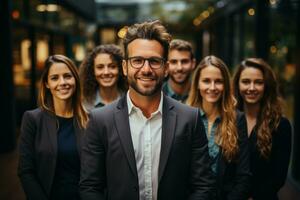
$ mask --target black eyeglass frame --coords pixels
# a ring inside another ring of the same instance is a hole
[[[131,57],[125,58],[126,61],[129,61],[131,66],[136,69],[142,69],[145,64],[146,60],[147,60],[149,65],[151,69],[159,69],[163,67],[166,62],[167,61],[163,58],[159,57],[153,57],[145,58],[141,56],[135,56]],[[136,59],[139,58],[143,61],[142,64],[140,64],[139,68],[138,66],[137,68],[135,64],[132,64],[132,59]],[[160,62],[160,63],[159,67],[153,67],[153,64],[151,64],[151,61],[155,61],[155,60]]]

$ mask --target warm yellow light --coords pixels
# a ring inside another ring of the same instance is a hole
[[[48,4],[47,7],[47,11],[50,12],[55,12],[59,10],[59,6],[55,4]]]
[[[128,28],[128,26],[125,26],[119,30],[117,34],[119,38],[123,39],[125,36],[127,32]]]
[[[24,70],[29,70],[31,66],[30,53],[31,41],[29,39],[25,39],[21,41],[21,62]]]
[[[85,51],[86,53],[85,48],[82,44],[74,44],[73,47],[73,51],[75,56],[75,60],[78,61],[82,61],[85,57]]]
[[[285,55],[286,54],[288,53],[288,47],[284,46],[282,49],[282,51]]]
[[[202,12],[201,16],[203,16],[205,18],[209,17],[210,14],[209,11],[205,10],[207,11]]]
[[[45,12],[47,10],[47,6],[43,4],[41,4],[37,6],[36,9],[38,12]]]
[[[275,5],[277,2],[277,0],[269,0],[269,2],[271,5]]]
[[[48,40],[44,39],[39,39],[37,42],[37,61],[38,63],[42,63],[46,60],[49,55],[49,47]],[[37,65],[38,68],[43,66],[41,65]]]
[[[197,19],[196,17],[193,21],[194,26],[199,26],[201,24],[202,20],[197,17]]]
[[[209,12],[212,13],[214,12],[214,7],[210,6],[208,9]]]
[[[277,50],[276,46],[272,45],[270,48],[270,52],[274,54],[278,51]]]
[[[248,13],[250,16],[254,16],[255,14],[255,9],[251,8],[249,10],[248,8]]]
[[[57,12],[59,10],[59,6],[55,4],[51,4],[45,5],[46,4],[41,4],[37,6],[36,9],[38,12]]]

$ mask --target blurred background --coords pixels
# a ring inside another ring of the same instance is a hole
[[[300,199],[300,161],[299,157],[300,145],[300,21],[300,0],[166,0],[1,0],[0,7],[0,31],[0,101],[1,105],[0,126],[0,199],[6,200],[25,199],[23,192],[17,177],[18,147],[19,130],[23,111],[35,108],[37,103],[38,83],[45,59],[52,54],[63,54],[73,59],[78,66],[89,51],[99,44],[113,43],[120,44],[127,27],[134,23],[152,19],[158,19],[164,22],[173,37],[188,40],[193,44],[198,62],[204,56],[213,54],[223,59],[233,72],[237,64],[246,57],[260,57],[265,59],[275,71],[280,82],[280,89],[285,101],[285,113],[293,125],[293,148],[287,182],[280,192],[280,200],[293,200]]]

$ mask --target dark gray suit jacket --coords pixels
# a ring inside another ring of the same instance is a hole
[[[82,200],[100,200],[104,199],[117,200],[139,200],[139,191],[138,178],[134,150],[130,130],[126,94],[118,101],[107,106],[94,110],[90,116],[90,121],[87,127],[81,155],[82,157],[80,189]],[[200,114],[198,110],[182,104],[168,97],[164,96],[163,103],[163,112],[162,129],[161,148],[158,181],[158,200],[166,200],[170,199],[175,200],[194,199],[205,200],[209,199],[214,187],[215,180],[212,177],[207,145],[207,140],[203,124],[200,118]],[[106,199],[104,193],[108,193]]]
[[[21,129],[19,152],[20,152],[19,161],[18,174],[27,198],[31,200],[44,200],[49,199],[53,180],[55,174],[57,153],[57,120],[55,115],[37,108],[37,109],[24,112]],[[77,142],[78,152],[80,152],[81,140],[83,133],[83,129],[80,129],[75,119],[74,121],[74,128]]]

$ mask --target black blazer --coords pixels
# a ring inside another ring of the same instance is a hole
[[[255,128],[252,132],[249,138],[250,149],[251,153],[251,169],[253,174],[252,185],[252,190],[250,196],[255,200],[278,200],[277,193],[284,184],[286,179],[290,157],[291,149],[291,137],[292,129],[288,119],[282,117],[279,124],[277,130],[272,133],[272,146],[271,153],[269,159],[265,159],[261,157],[259,152],[256,146],[257,138]]]
[[[100,200],[105,199],[104,191],[107,191],[107,199],[114,200],[139,200],[139,187],[134,150],[130,130],[126,94],[120,100],[104,107],[93,110],[90,116],[90,120],[86,132],[82,152],[81,180],[80,182],[81,198],[84,200]],[[164,95],[163,104],[161,149],[158,176],[158,200],[166,200],[170,199],[175,200],[194,199],[205,200],[209,198],[214,187],[214,180],[211,172],[207,145],[207,141],[203,124],[200,118],[199,110],[188,107]]]
[[[20,154],[19,159],[18,174],[22,184],[25,193],[28,199],[33,200],[45,200],[50,198],[51,188],[53,180],[55,174],[57,153],[57,136],[58,122],[55,115],[38,108],[37,109],[25,112],[23,116],[21,128],[19,151]],[[74,122],[74,128],[77,142],[78,152],[80,152],[81,140],[83,134],[83,130],[79,128],[79,127],[75,119]]]
[[[232,161],[230,163],[226,161],[222,153],[220,153],[218,158],[217,181],[218,195],[217,200],[247,200],[248,198],[250,187],[250,180],[251,176],[250,169],[250,156],[248,143],[246,119],[243,113],[237,111],[237,119],[238,139],[238,143],[239,151],[237,157]]]

